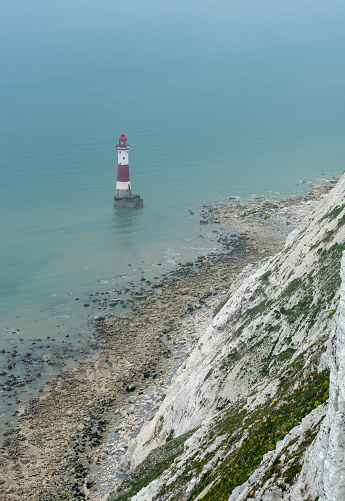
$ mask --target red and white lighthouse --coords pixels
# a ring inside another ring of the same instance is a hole
[[[129,162],[128,158],[129,148],[125,134],[123,132],[119,139],[119,143],[115,146],[118,151],[118,163],[117,180],[114,201],[114,206],[127,207],[139,207],[143,205],[143,201],[139,195],[132,195],[129,171]]]
[[[127,139],[124,133],[122,133],[119,139],[119,144],[116,145],[116,149],[118,150],[118,165],[117,180],[115,194],[115,198],[119,198],[119,199],[131,196],[131,188],[129,172],[129,163],[128,158],[129,146],[127,143]]]

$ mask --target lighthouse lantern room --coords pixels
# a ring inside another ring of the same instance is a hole
[[[128,157],[129,147],[126,136],[122,133],[116,146],[118,153],[118,166],[116,187],[114,201],[114,206],[123,207],[139,207],[143,206],[143,201],[139,195],[132,195],[129,171],[129,162]]]

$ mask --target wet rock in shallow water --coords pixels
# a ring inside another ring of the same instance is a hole
[[[161,280],[154,282],[152,285],[153,288],[158,288],[163,286],[164,284],[165,283]]]
[[[126,387],[126,390],[128,393],[133,392],[135,391],[136,387],[135,385],[130,385]]]

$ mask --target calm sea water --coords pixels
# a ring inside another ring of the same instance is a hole
[[[216,248],[211,228],[200,228],[198,213],[203,202],[225,201],[231,196],[251,197],[254,193],[270,196],[293,195],[296,190],[307,190],[299,181],[340,175],[344,168],[345,105],[344,101],[345,73],[343,40],[329,40],[176,57],[129,60],[115,59],[109,52],[86,55],[77,60],[67,57],[51,62],[48,52],[44,60],[32,57],[19,65],[10,54],[2,60],[0,131],[1,182],[0,187],[0,261],[1,265],[0,330],[1,345],[6,353],[0,353],[0,370],[11,375],[30,378],[35,368],[20,361],[29,349],[34,356],[49,356],[65,347],[81,348],[93,337],[86,323],[96,313],[83,307],[90,291],[119,289],[132,280],[135,284],[143,274],[149,279],[169,270],[175,264]],[[114,209],[112,205],[116,181],[117,161],[116,142],[122,132],[126,133],[131,148],[129,153],[132,189],[144,199],[144,208],[139,210]],[[3,391],[2,420],[12,421],[19,390]],[[26,395],[20,395],[22,403],[59,370],[45,365],[38,385],[25,385]]]

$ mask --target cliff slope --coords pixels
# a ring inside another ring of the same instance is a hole
[[[344,459],[345,403],[344,372],[345,328],[345,298],[340,275],[342,253],[345,248],[345,180],[343,175],[335,188],[321,200],[299,228],[290,234],[283,251],[245,269],[231,286],[227,299],[217,310],[215,317],[174,379],[163,401],[152,418],[145,423],[140,433],[130,447],[123,463],[123,468],[131,473],[109,500],[132,499],[136,501],[161,500],[273,500],[278,499],[341,500],[345,498],[345,480],[342,465]]]

